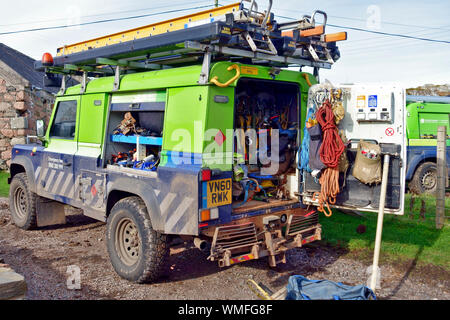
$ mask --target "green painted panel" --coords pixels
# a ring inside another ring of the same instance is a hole
[[[437,131],[439,126],[447,126],[447,132],[449,132],[449,113],[429,113],[419,112],[418,118],[419,122],[419,128],[420,138],[425,138],[423,137],[429,135],[437,136]]]
[[[408,144],[409,142],[409,146],[437,146],[437,139],[409,139]],[[449,146],[450,146],[450,138],[447,137],[446,141],[446,145]]]
[[[429,103],[416,102],[407,104],[407,135],[408,139],[421,139],[421,136],[434,134],[435,136],[437,132],[437,126],[442,125],[447,126],[447,130],[450,131],[449,125],[450,117],[450,105],[441,103]]]
[[[116,93],[112,95],[112,103],[132,103],[155,102],[166,102],[166,90],[154,90],[152,91],[145,91]]]
[[[203,136],[205,125],[206,108],[208,99],[208,86],[191,86],[193,87],[175,88],[168,89],[164,125],[163,148],[165,150],[195,153],[201,153],[203,145]]]
[[[299,72],[285,69],[279,70],[279,74],[275,74],[273,69],[269,67],[251,65],[239,64],[241,72],[240,77],[270,80],[291,82],[300,84],[301,90],[303,92],[308,92],[309,87],[303,75],[303,72]],[[227,71],[228,67],[234,64],[230,62],[218,62],[211,67],[210,78],[217,76],[220,82],[224,83],[230,79],[236,74],[235,70]],[[311,83],[313,84],[317,83],[316,79],[312,75],[308,74]],[[236,86],[238,80],[229,85],[232,86]]]
[[[104,94],[87,94],[82,96],[81,101],[81,107],[79,121],[80,123],[78,135],[78,143],[102,144],[104,135],[105,116],[107,108],[108,98],[107,94],[103,93]]]
[[[196,65],[192,66],[168,69],[130,74],[121,76],[120,87],[119,93],[120,92],[142,90],[149,90],[163,88],[193,86],[197,85],[201,71],[201,65]],[[113,75],[92,80],[87,84],[86,93],[97,93],[112,92],[113,89],[114,79]],[[80,91],[80,85],[69,87],[66,91],[66,95],[78,94]]]
[[[231,166],[233,155],[233,132],[234,110],[234,87],[221,88],[216,86],[210,86],[208,93],[208,107],[206,117],[205,138],[203,150],[204,161],[203,166],[213,169],[227,170],[231,170]],[[224,139],[221,136],[223,133]]]

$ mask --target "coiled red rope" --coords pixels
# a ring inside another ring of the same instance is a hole
[[[329,168],[336,168],[339,163],[339,159],[341,155],[345,150],[345,146],[340,137],[335,123],[334,115],[330,101],[326,100],[319,109],[316,114],[316,118],[322,129],[323,133],[323,140],[321,146],[319,150],[321,162]]]
[[[319,151],[321,160],[327,167],[321,174],[319,181],[321,188],[320,193],[315,193],[313,197],[318,200],[319,204],[318,210],[324,213],[328,218],[333,214],[328,203],[335,204],[337,195],[340,191],[339,184],[339,173],[338,166],[341,154],[345,151],[345,146],[339,135],[335,122],[335,118],[330,101],[326,100],[316,113],[316,118],[322,129],[323,133],[323,140]]]

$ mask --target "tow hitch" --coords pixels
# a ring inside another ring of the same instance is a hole
[[[301,247],[306,244],[316,240],[321,240],[321,226],[318,222],[318,213],[314,211],[306,215],[298,215],[290,214],[285,224],[281,222],[280,216],[273,215],[267,216],[262,218],[262,229],[257,228],[257,224],[253,222],[217,227],[215,230],[211,246],[211,253],[208,259],[212,261],[218,261],[219,267],[225,267],[238,263],[268,256],[269,266],[274,267],[280,263],[286,263],[286,259],[285,254],[287,250],[297,247]]]

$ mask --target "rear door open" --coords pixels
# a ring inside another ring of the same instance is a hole
[[[406,135],[405,90],[400,87],[373,85],[343,85],[335,90],[341,89],[342,95],[341,101],[345,111],[344,117],[338,125],[338,130],[343,133],[347,141],[345,151],[349,165],[347,170],[339,174],[339,191],[334,204],[330,203],[331,207],[361,211],[378,212],[381,187],[381,182],[371,183],[364,182],[357,178],[354,173],[357,160],[358,144],[362,141],[377,145],[381,151],[380,160],[380,171],[382,171],[383,159],[384,155],[389,154],[390,156],[385,212],[395,214],[403,214],[404,206],[407,145]],[[301,193],[304,204],[319,205],[317,196],[321,191],[321,185],[319,181],[320,174],[314,177],[314,172],[302,169],[300,177]],[[319,108],[321,104],[329,94],[330,88],[323,85],[315,85],[309,89],[309,97],[308,108]],[[363,147],[360,152],[370,158],[370,147],[365,151]]]

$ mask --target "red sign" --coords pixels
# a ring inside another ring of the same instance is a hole
[[[394,129],[390,127],[385,130],[385,134],[388,136],[393,136],[394,134]]]

